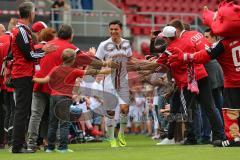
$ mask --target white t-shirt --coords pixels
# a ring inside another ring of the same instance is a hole
[[[112,74],[105,77],[104,84],[104,90],[107,89],[128,88],[128,80],[127,67],[127,63],[128,59],[132,56],[132,53],[131,46],[128,40],[124,39],[121,39],[121,42],[119,46],[118,46],[113,42],[111,38],[110,38],[105,41],[101,42],[96,53],[96,57],[97,57],[102,60],[112,60],[115,62],[119,63],[119,68],[115,70],[114,70]]]

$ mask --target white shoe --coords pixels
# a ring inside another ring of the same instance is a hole
[[[160,142],[155,145],[167,145],[176,144],[174,139],[170,139],[166,138],[164,139]]]
[[[155,139],[159,139],[160,137],[160,135],[156,135],[152,136],[153,141]]]

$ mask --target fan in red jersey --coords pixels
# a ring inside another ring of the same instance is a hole
[[[219,4],[217,12],[214,12],[205,7],[203,13],[203,23],[212,29],[213,33],[219,36],[226,37],[239,37],[240,35],[239,29],[240,27],[240,16],[239,18],[240,10],[240,6],[235,4],[235,2],[231,0],[232,1],[223,1]]]
[[[191,53],[185,53],[178,48],[175,48],[173,51],[175,54],[170,57],[169,64],[179,60],[186,63],[205,63],[213,59],[217,59],[223,70],[224,76],[224,98],[225,100],[223,108],[223,114],[225,126],[225,132],[228,139],[227,141],[220,141],[214,145],[226,147],[227,146],[240,146],[239,120],[240,110],[240,58],[239,60],[240,54],[240,38],[225,38],[221,40],[212,48],[206,46],[206,50],[202,50],[193,54]]]

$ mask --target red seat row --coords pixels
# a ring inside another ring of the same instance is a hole
[[[127,17],[127,23],[131,28],[132,33],[135,35],[142,35],[142,34],[146,35],[150,33],[151,29],[151,27],[138,26],[133,27],[135,23],[136,24],[151,24],[152,20],[150,16],[147,16],[132,14],[134,12],[165,12],[174,13],[172,12],[179,13],[201,13],[203,9],[203,6],[207,5],[210,9],[216,9],[218,2],[218,0],[167,0],[169,1],[161,0],[108,0],[117,6],[119,8],[120,8],[126,13]],[[179,18],[183,20],[185,23],[189,23],[193,21],[195,17],[187,16],[179,17],[169,16],[170,17],[162,16],[156,16],[154,19],[154,23],[159,24],[165,24],[169,21],[175,18]]]

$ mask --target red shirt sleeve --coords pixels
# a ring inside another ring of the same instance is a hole
[[[85,66],[90,65],[93,60],[93,57],[90,56],[85,54],[86,53],[79,53],[81,54],[77,54],[76,61],[75,59],[74,67]]]
[[[211,60],[211,58],[207,52],[206,50],[201,50],[201,51],[194,53],[193,62],[196,63],[204,64]]]
[[[64,80],[66,84],[74,84],[77,77],[83,77],[84,75],[84,70],[76,69],[74,69],[71,73],[66,76],[65,80]]]
[[[157,61],[158,64],[166,64],[168,59],[168,56],[167,55],[163,53],[163,54],[160,55]]]

